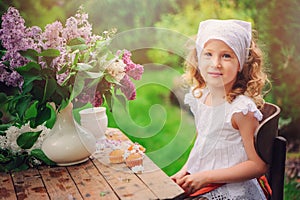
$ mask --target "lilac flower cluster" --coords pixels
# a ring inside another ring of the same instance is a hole
[[[60,56],[53,60],[51,67],[56,68],[58,72],[64,65],[71,66],[74,61],[75,56],[67,47],[67,43],[71,40],[77,38],[82,38],[85,40],[86,44],[91,46],[95,44],[95,43],[100,37],[96,35],[92,34],[92,25],[88,21],[88,15],[82,11],[81,7],[77,13],[76,13],[75,17],[72,16],[66,20],[65,28],[61,22],[57,21],[51,24],[49,24],[45,27],[45,31],[42,35],[43,40],[46,41],[45,44],[44,49],[54,48],[60,50]],[[67,71],[62,74],[57,74],[57,79],[58,83],[62,84],[69,73],[68,69]]]
[[[46,25],[44,33],[39,27],[35,26],[27,28],[25,25],[25,21],[20,15],[18,10],[12,7],[10,7],[6,13],[2,17],[2,27],[0,30],[0,38],[3,47],[7,50],[5,54],[1,59],[0,64],[0,82],[4,82],[8,86],[12,86],[14,87],[19,86],[21,89],[23,82],[23,78],[13,69],[22,66],[28,63],[28,60],[19,53],[19,51],[24,51],[29,49],[33,49],[39,52],[46,49],[53,48],[60,50],[60,56],[53,61],[50,67],[60,70],[62,66],[66,64],[71,65],[74,58],[67,50],[66,47],[67,42],[74,38],[81,37],[88,43],[97,41],[98,36],[92,35],[92,27],[88,21],[88,15],[79,11],[75,16],[67,19],[65,28],[59,21]],[[63,74],[57,75],[58,82],[62,83],[65,78],[68,74],[68,71]],[[45,62],[41,61],[39,64],[43,67],[47,67]],[[3,63],[9,62],[8,66]]]
[[[18,51],[23,51],[29,49],[33,49],[39,51],[41,43],[41,28],[34,26],[35,27],[26,28],[25,24],[25,20],[21,17],[18,11],[14,8],[10,7],[6,13],[2,17],[2,29],[0,29],[0,39],[2,42],[2,46],[7,50],[5,54],[0,61],[0,82],[4,82],[6,85],[16,87],[21,87],[23,83],[23,79],[14,69],[14,68],[25,65],[29,61],[21,55]],[[10,64],[5,64],[7,62]]]
[[[135,64],[131,59],[132,54],[131,53],[130,51],[126,50],[125,49],[122,58],[123,61],[126,65],[125,69],[125,73],[126,73],[122,80],[120,81],[121,85],[121,90],[127,98],[129,100],[134,100],[136,96],[136,91],[135,86],[130,79],[130,77],[134,79],[135,80],[139,80],[141,77],[144,71],[144,70],[143,66],[139,64]]]
[[[102,42],[110,38],[110,33],[114,33],[114,31],[108,32],[103,32],[102,36],[92,34],[92,26],[88,21],[88,15],[80,8],[76,15],[67,19],[65,25],[58,21],[56,21],[51,24],[46,25],[44,33],[40,28],[35,26],[27,28],[25,25],[25,21],[20,15],[17,9],[10,7],[7,12],[2,17],[2,27],[0,30],[0,38],[3,47],[7,50],[5,55],[0,59],[0,81],[9,86],[17,87],[21,88],[24,80],[15,70],[15,68],[26,65],[29,61],[18,52],[32,49],[39,52],[49,49],[59,49],[60,55],[53,59],[51,63],[46,63],[43,59],[39,58],[38,63],[43,68],[48,68],[56,72],[56,80],[59,85],[64,86],[70,76],[76,74],[76,67],[77,63],[84,63],[89,66],[98,67],[95,65],[104,65],[98,69],[106,76],[111,77],[107,79],[104,77],[98,84],[97,90],[92,92],[86,88],[82,91],[77,100],[81,102],[91,102],[95,106],[99,106],[103,104],[103,95],[114,87],[121,90],[128,100],[134,100],[136,96],[136,87],[130,79],[139,80],[143,73],[143,65],[135,64],[131,59],[131,52],[125,50],[117,52],[115,56],[112,60],[106,60],[107,55],[100,59],[102,49],[97,47],[98,42]],[[68,46],[69,42],[80,37],[84,42],[85,48],[74,50]],[[102,64],[103,58],[109,64]],[[109,42],[105,42],[106,46]],[[60,69],[63,73],[59,73]]]

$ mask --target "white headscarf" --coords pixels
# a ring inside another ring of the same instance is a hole
[[[221,40],[224,42],[233,50],[237,57],[240,65],[240,71],[241,71],[249,53],[249,49],[251,44],[252,33],[251,23],[249,22],[238,20],[217,20],[211,19],[204,21],[200,22],[197,36],[196,45],[198,60],[200,60],[200,56],[206,42],[211,39],[216,39]]]

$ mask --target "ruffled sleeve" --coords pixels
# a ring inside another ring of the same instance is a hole
[[[184,102],[186,104],[190,106],[190,108],[191,112],[195,115],[196,114],[197,106],[197,101],[195,97],[193,95],[191,91],[189,92],[185,95]]]
[[[262,113],[260,111],[257,107],[255,103],[249,97],[242,95],[241,95],[235,99],[232,103],[232,107],[230,117],[229,121],[230,120],[231,122],[231,118],[234,113],[238,113],[241,112],[245,115],[249,112],[250,112],[254,113],[254,117],[259,121],[261,121],[263,117]]]

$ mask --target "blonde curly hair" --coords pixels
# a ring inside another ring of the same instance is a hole
[[[227,94],[226,99],[230,104],[237,96],[242,94],[251,98],[252,98],[258,108],[262,108],[264,104],[263,93],[264,86],[268,84],[271,85],[263,66],[263,55],[261,50],[258,46],[255,40],[252,37],[251,45],[249,51],[248,59],[246,61],[241,72],[238,73],[237,78],[230,92]],[[198,69],[198,65],[196,48],[193,48],[187,56],[185,63],[185,71],[184,78],[189,85],[193,86],[192,92],[195,97],[200,98],[203,94],[198,90],[205,88],[206,84]]]

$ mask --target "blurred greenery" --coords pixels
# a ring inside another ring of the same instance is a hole
[[[80,5],[83,5],[93,25],[94,32],[98,33],[108,29],[117,28],[119,33],[149,27],[163,28],[172,33],[168,36],[160,30],[148,35],[127,33],[127,37],[121,37],[123,49],[135,43],[151,41],[151,45],[147,44],[141,48],[132,47],[134,60],[145,65],[145,74],[142,80],[143,85],[138,85],[136,100],[127,105],[129,112],[128,117],[132,126],[128,127],[125,123],[120,122],[117,116],[121,111],[117,109],[112,113],[108,113],[110,126],[120,127],[132,139],[138,141],[146,147],[152,159],[162,167],[166,173],[172,174],[180,168],[187,158],[194,135],[190,132],[194,131],[191,116],[185,111],[170,101],[170,94],[177,85],[176,81],[182,72],[182,63],[184,59],[184,53],[179,50],[185,51],[182,40],[178,42],[178,36],[172,37],[177,33],[181,34],[183,39],[193,37],[197,32],[199,21],[211,18],[226,19],[235,18],[250,21],[258,32],[259,45],[264,49],[266,65],[273,86],[270,93],[264,98],[268,101],[277,104],[282,108],[281,117],[283,123],[297,124],[291,127],[293,137],[299,140],[300,134],[294,129],[299,125],[300,115],[300,69],[299,65],[300,59],[299,55],[300,51],[300,1],[292,0],[230,0],[226,1],[216,0],[167,0],[163,1],[157,0],[75,0],[1,0],[0,5],[0,14],[4,13],[9,6],[14,6],[21,11],[21,15],[25,18],[27,26],[37,25],[42,27],[56,20],[65,20],[68,16],[73,15]],[[172,142],[175,138],[181,141],[173,150],[166,148],[165,154],[150,153],[163,148]],[[164,159],[176,151],[181,154],[177,158],[167,159],[169,161],[174,160],[170,165],[165,165]],[[183,125],[186,136],[181,135],[181,127],[177,125],[183,122],[183,118],[190,122]],[[287,188],[294,187],[291,183]],[[153,130],[158,131],[153,136]],[[152,65],[148,63],[157,63]]]

